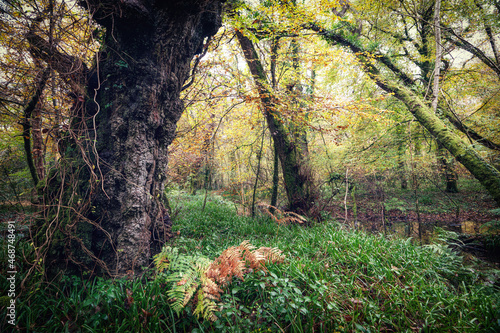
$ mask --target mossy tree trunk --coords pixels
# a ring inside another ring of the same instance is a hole
[[[472,145],[469,144],[453,131],[453,128],[444,123],[433,111],[428,103],[418,96],[410,89],[401,85],[394,79],[385,79],[381,72],[371,61],[366,55],[369,54],[360,44],[348,39],[339,32],[324,29],[315,24],[308,24],[308,28],[319,33],[327,40],[335,44],[338,44],[348,48],[354,53],[362,65],[364,70],[382,90],[392,94],[401,101],[403,102],[409,111],[422,126],[459,162],[485,187],[496,202],[500,207],[500,172],[488,163],[473,149]],[[395,67],[390,58],[382,56],[376,58],[378,63],[382,64],[393,72],[402,81],[404,85],[414,88],[414,81],[399,69]]]
[[[389,92],[394,93],[396,97],[406,104],[409,110],[421,125],[445,148],[486,188],[497,203],[500,206],[500,172],[488,163],[467,143],[448,126],[427,106],[425,102],[412,94],[408,89],[400,87],[393,83],[384,82],[380,80],[380,76],[373,76],[380,87]]]
[[[267,81],[266,73],[253,44],[251,40],[240,31],[236,30],[236,35],[241,47],[257,88],[260,98],[264,115],[273,140],[274,146],[279,158],[282,169],[283,178],[289,204],[289,210],[302,214],[309,214],[314,205],[317,198],[312,185],[312,174],[304,154],[303,145],[300,141],[303,137],[302,133],[293,133],[293,125],[287,128],[279,115],[278,105],[270,85]]]

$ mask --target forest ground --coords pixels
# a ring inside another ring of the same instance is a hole
[[[377,223],[376,197],[361,192],[361,185],[348,203],[348,226],[341,219],[345,211],[342,200],[332,201],[333,210],[325,212],[323,221],[301,225],[294,224],[280,225],[261,212],[254,218],[243,216],[234,202],[213,193],[205,197],[203,192],[193,196],[178,190],[169,192],[173,213],[173,237],[168,244],[186,258],[213,260],[227,249],[248,240],[252,245],[277,248],[283,251],[286,262],[268,265],[267,270],[253,273],[249,269],[243,280],[235,277],[230,285],[226,286],[218,302],[215,321],[199,319],[192,313],[197,303],[192,299],[180,313],[172,308],[170,289],[183,283],[164,280],[152,264],[142,278],[129,280],[91,279],[73,276],[50,282],[42,280],[43,268],[29,278],[25,287],[17,289],[17,325],[15,329],[5,323],[5,295],[0,306],[0,331],[73,332],[368,332],[495,332],[500,324],[499,293],[500,271],[497,265],[457,251],[467,245],[456,238],[457,234],[437,229],[428,240],[429,244],[422,246],[416,237],[391,235],[389,225],[385,235],[377,230],[360,231],[349,226],[349,219],[356,215],[361,225],[365,215],[371,224]],[[28,231],[31,208],[25,205],[18,205],[15,212],[12,206],[4,206],[0,217],[2,222],[16,220],[16,258],[19,282],[23,279],[30,266]],[[459,218],[477,217],[481,222],[494,218],[486,193],[462,187],[460,193],[453,194],[455,202],[462,202]],[[421,221],[434,221],[438,215],[454,224],[453,208],[447,208],[443,193],[427,190],[422,192]],[[385,190],[386,221],[404,216],[411,220],[413,199],[410,191]],[[8,290],[8,281],[0,279],[0,291]],[[7,252],[2,244],[1,261],[7,261]],[[470,200],[474,195],[479,201]]]
[[[320,220],[327,220],[332,219],[352,227],[356,226],[361,229],[374,234],[380,233],[395,234],[401,237],[410,237],[422,244],[429,244],[435,237],[434,231],[436,227],[457,233],[463,243],[462,250],[500,267],[500,242],[497,236],[493,241],[490,235],[500,235],[500,212],[496,207],[495,202],[487,192],[478,182],[469,175],[463,173],[457,182],[458,193],[448,193],[437,185],[438,181],[427,178],[416,190],[409,183],[407,189],[402,189],[398,183],[384,179],[376,179],[360,176],[351,180],[354,185],[349,184],[348,194],[345,196],[345,182],[337,183],[337,190],[335,196],[324,192],[321,204]],[[242,207],[239,197],[220,190],[216,192],[239,204],[240,208],[238,213],[244,215],[250,215],[249,202]]]

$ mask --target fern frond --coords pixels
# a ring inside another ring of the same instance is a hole
[[[219,257],[212,261],[205,257],[179,254],[178,249],[166,246],[154,259],[155,265],[159,272],[163,274],[157,276],[169,284],[170,288],[167,292],[173,309],[178,313],[192,301],[195,307],[194,314],[213,321],[218,318],[213,314],[217,309],[216,301],[221,299],[222,287],[228,286],[234,276],[243,280],[245,273],[262,269],[266,270],[265,264],[269,262],[283,262],[284,258],[280,250],[276,248],[262,247],[257,249],[246,240],[238,246],[233,246],[223,251]]]
[[[255,270],[261,269],[262,264],[265,260],[265,259],[258,250],[255,250],[255,247],[250,244],[246,239],[245,241],[241,243],[239,247],[242,253],[242,255],[245,261],[246,265],[248,265],[250,269]]]
[[[178,249],[174,248],[174,249],[169,246],[164,246],[161,252],[154,256],[154,263],[156,268],[160,273],[169,268],[172,258],[177,256]]]
[[[209,298],[205,296],[205,292],[201,289],[200,289],[197,294],[197,302],[195,310],[193,312],[194,315],[198,316],[202,316],[202,317],[212,321],[216,321],[217,317],[215,316],[214,312],[217,311],[217,306],[215,302]]]
[[[171,306],[178,314],[190,300],[188,299],[186,300],[187,295],[191,293],[190,299],[198,288],[199,284],[197,282],[197,275],[198,275],[196,270],[191,270],[186,272],[180,273],[176,273],[169,275],[166,279],[167,282],[173,282],[171,289],[167,293],[169,299],[173,302]]]
[[[232,246],[224,251],[210,266],[207,272],[207,276],[212,279],[218,282],[223,286],[228,285],[231,281],[233,276],[236,276],[243,280],[243,274],[245,267],[245,263],[241,256],[241,250],[237,247]]]
[[[199,284],[193,284],[193,285],[186,289],[184,293],[184,299],[182,303],[182,306],[185,307],[189,302],[192,298],[199,286]]]
[[[283,215],[282,211],[277,208],[277,207],[267,204],[263,203],[259,203],[258,206],[262,208],[262,210],[276,222],[278,223],[279,219],[277,216],[278,215]],[[274,213],[270,210],[272,209],[274,212]]]
[[[222,291],[217,283],[212,279],[208,277],[208,269],[207,271],[202,273],[200,277],[201,282],[203,290],[207,298],[209,298],[215,300],[220,300],[220,296]]]
[[[293,222],[301,224],[303,223],[307,223],[307,219],[305,217],[294,212],[288,212],[289,211],[285,212],[286,217],[284,218],[290,222]]]
[[[284,260],[284,255],[282,255],[282,251],[280,249],[276,248],[265,247],[261,247],[256,251],[264,258],[264,262],[267,263],[269,262],[274,263],[282,263]]]

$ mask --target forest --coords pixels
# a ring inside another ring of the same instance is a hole
[[[0,11],[0,332],[500,332],[500,0],[1,0]]]

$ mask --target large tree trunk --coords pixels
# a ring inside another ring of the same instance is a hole
[[[183,110],[183,106],[179,96],[183,85],[189,75],[191,59],[202,51],[205,38],[215,34],[221,24],[221,2],[212,0],[194,1],[157,1],[153,6],[150,1],[126,1],[110,15],[100,1],[91,2],[91,8],[96,9],[95,19],[107,29],[106,40],[107,54],[100,66],[100,84],[96,99],[99,105],[99,112],[96,117],[97,153],[101,160],[100,167],[103,174],[102,190],[94,200],[97,215],[102,217],[101,227],[110,234],[113,244],[109,244],[108,237],[98,230],[93,241],[93,251],[102,253],[101,259],[110,266],[113,274],[122,275],[130,271],[137,271],[148,265],[153,251],[151,245],[165,240],[166,222],[168,218],[162,202],[167,168],[167,149],[174,137],[177,122]]]
[[[65,226],[58,222],[59,229],[71,242],[65,244],[65,250],[57,250],[58,244],[52,244],[46,259],[46,265],[60,270],[63,258],[71,258],[71,262],[66,262],[70,267],[83,264],[90,270],[94,267],[113,276],[133,275],[149,265],[151,258],[168,237],[170,222],[165,205],[164,188],[166,181],[167,149],[174,137],[177,122],[183,110],[180,94],[184,83],[190,74],[190,63],[194,56],[203,51],[205,41],[216,33],[221,24],[222,0],[162,1],[134,0],[112,1],[91,0],[84,2],[97,22],[106,28],[105,47],[98,60],[96,74],[88,76],[87,99],[85,111],[78,111],[77,104],[82,97],[75,97],[74,113],[79,113],[72,125],[77,143],[72,150],[79,148],[86,153],[85,163],[81,163],[87,171],[71,170],[80,180],[79,191],[82,196],[86,194],[91,200],[86,216]],[[32,35],[32,41],[43,47],[43,41]],[[98,179],[89,187],[89,181],[93,177]],[[78,142],[86,134],[87,140]],[[69,157],[79,160],[74,154]]]

